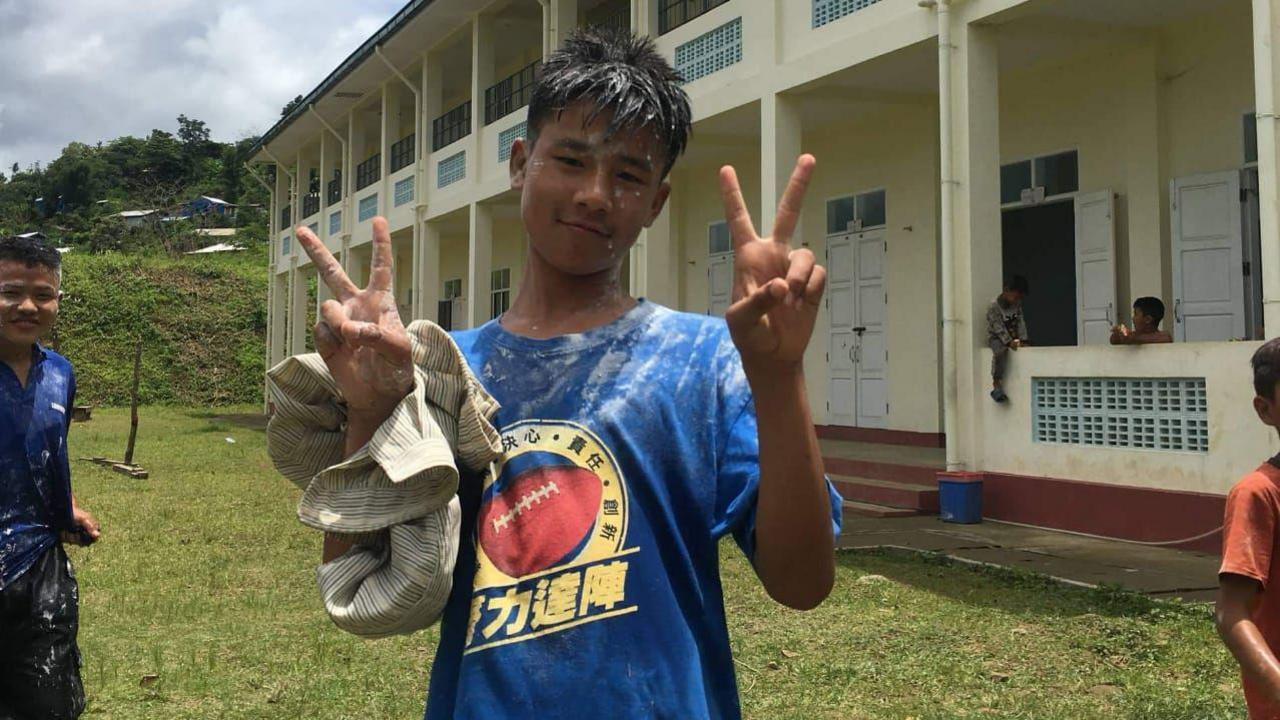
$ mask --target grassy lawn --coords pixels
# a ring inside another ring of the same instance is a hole
[[[73,467],[77,496],[103,521],[104,541],[91,549],[71,549],[83,592],[81,637],[90,718],[420,718],[437,632],[369,643],[334,629],[323,615],[313,581],[320,539],[293,517],[298,492],[270,469],[263,434],[206,411],[144,407],[136,460],[151,472],[150,480],[132,480],[79,461]],[[767,599],[741,555],[727,545],[723,573],[745,715],[754,719],[960,718],[1145,718],[1164,720],[1244,717],[1234,664],[1215,636],[1207,608],[1154,603],[1124,594],[1063,589],[1026,576],[956,567],[920,558],[865,553],[841,555],[834,595],[810,614],[783,610]],[[128,428],[128,411],[96,410],[93,421],[72,428],[72,456],[122,455]],[[218,413],[256,411],[247,406]]]

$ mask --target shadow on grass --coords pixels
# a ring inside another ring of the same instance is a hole
[[[1023,570],[963,563],[939,554],[889,548],[842,550],[837,554],[837,564],[857,572],[880,574],[905,585],[970,606],[991,608],[1017,615],[1048,617],[1072,617],[1086,615],[1135,618],[1156,614],[1185,613],[1198,618],[1207,614],[1204,607],[1151,599],[1139,593],[1118,587],[1083,588],[1063,584],[1044,575]]]
[[[224,423],[255,430],[265,430],[269,419],[267,415],[259,413],[228,413],[209,410],[192,410],[187,413],[191,418],[210,420],[210,424],[203,430],[207,432],[222,431],[226,429]]]

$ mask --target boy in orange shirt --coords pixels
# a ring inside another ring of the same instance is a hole
[[[1216,612],[1217,628],[1221,637],[1242,668],[1243,682],[1250,720],[1280,720],[1280,662],[1276,659],[1280,644],[1280,552],[1276,552],[1277,532],[1280,528],[1280,455],[1276,455],[1241,480],[1232,490],[1227,499],[1223,535],[1224,541],[1223,562],[1219,571],[1220,589]],[[1280,337],[1266,342],[1252,357],[1255,393],[1254,408],[1261,422],[1280,430]]]

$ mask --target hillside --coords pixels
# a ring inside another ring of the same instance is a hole
[[[72,362],[77,372],[78,404],[123,405],[128,403],[135,337],[144,340],[140,397],[142,403],[200,406],[258,402],[262,399],[267,297],[267,262],[265,246],[255,243],[246,251],[212,255],[171,257],[160,253],[127,255],[115,253],[91,254],[74,251],[64,255],[64,298],[56,331],[56,345]]]

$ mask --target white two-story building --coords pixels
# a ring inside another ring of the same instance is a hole
[[[1280,335],[1280,205],[1277,201],[1277,91],[1280,87],[1280,0],[497,0],[412,0],[264,136],[252,161],[272,193],[269,362],[306,350],[315,316],[314,270],[294,240],[292,227],[310,225],[361,284],[370,265],[371,217],[388,217],[396,250],[396,295],[404,315],[458,328],[480,325],[504,311],[521,281],[526,246],[506,168],[511,142],[525,133],[525,108],[541,60],[574,26],[611,23],[652,35],[686,79],[696,121],[689,151],[673,172],[671,202],[628,257],[629,292],[690,312],[722,314],[729,301],[732,255],[717,190],[716,168],[735,165],[758,226],[767,227],[797,154],[811,151],[819,160],[797,237],[829,266],[828,296],[806,362],[812,405],[823,436],[849,444],[829,465],[851,498],[931,509],[924,485],[943,467],[983,477],[987,517],[1148,541],[1177,540],[1216,528],[1227,488],[1280,446],[1253,415],[1249,356],[1264,337]],[[1012,357],[1006,406],[991,402],[984,315],[1005,277],[1017,273],[1031,281],[1026,310],[1033,345]],[[1134,298],[1163,298],[1173,346],[1110,347],[1109,327],[1128,318]],[[915,448],[906,456],[878,451],[886,444]],[[1211,534],[1188,547],[1213,548],[1219,540]]]

